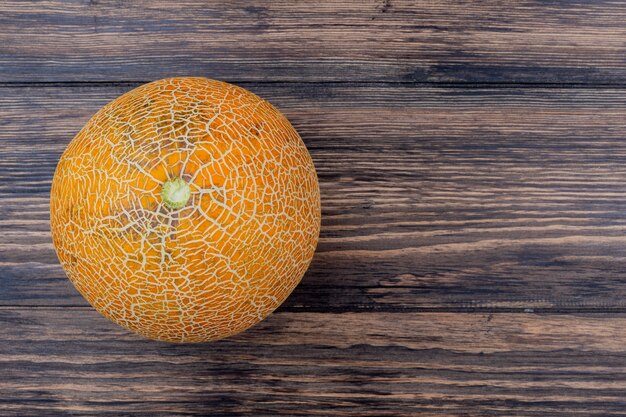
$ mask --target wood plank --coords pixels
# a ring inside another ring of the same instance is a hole
[[[291,84],[243,84],[280,107],[302,135],[313,156],[321,182],[323,214],[322,233],[318,251],[303,282],[287,302],[286,309],[320,311],[454,309],[547,309],[571,310],[624,309],[626,297],[626,244],[624,209],[626,205],[626,96],[622,89],[495,89],[417,88],[413,86],[311,84],[304,87]],[[100,106],[133,86],[77,86],[72,87],[2,88],[0,102],[0,215],[3,237],[0,247],[0,305],[87,305],[66,280],[52,248],[48,223],[48,190],[57,158],[75,133]]]
[[[626,388],[626,315],[579,315],[407,313],[277,313],[249,331],[228,340],[202,345],[175,345],[142,340],[111,323],[90,309],[0,309],[0,367],[3,377],[0,383],[0,410],[3,416],[33,415],[134,416],[241,415],[270,416],[486,416],[603,416],[622,415],[626,402],[623,393]]]
[[[626,3],[617,0],[589,1],[552,1],[524,0],[504,3],[498,0],[465,1],[395,0],[344,1],[320,0],[302,2],[222,1],[187,0],[174,2],[163,0],[118,1],[86,0],[49,0],[35,3],[13,0],[5,0],[0,5],[0,81],[144,81],[176,75],[199,75],[235,81],[302,81],[518,82],[624,83],[626,79],[626,23]]]

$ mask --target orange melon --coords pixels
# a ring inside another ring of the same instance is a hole
[[[173,342],[198,342],[215,340],[238,333],[265,318],[284,301],[300,281],[310,263],[318,241],[320,225],[320,201],[318,180],[312,160],[298,133],[274,106],[241,87],[205,78],[182,77],[159,80],[139,87],[112,101],[95,114],[71,142],[58,162],[52,185],[50,206],[52,239],[59,259],[71,282],[94,308],[111,320],[144,337]]]

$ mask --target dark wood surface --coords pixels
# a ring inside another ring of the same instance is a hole
[[[1,81],[145,81],[174,75],[205,74],[233,81],[390,81],[419,82],[423,81],[617,83],[626,81],[625,9],[622,0],[521,0],[517,1],[485,0],[470,1],[396,0],[227,1],[217,2],[190,0],[49,0],[45,1],[3,0],[0,16],[0,38],[3,42],[0,51]]]
[[[393,313],[371,312],[321,313],[280,311],[242,335],[208,345],[176,345],[140,340],[86,308],[49,308],[0,309],[5,342],[0,345],[0,355],[4,368],[0,402],[4,415],[151,416],[227,415],[276,416],[493,416],[624,416],[626,375],[626,314],[575,314],[459,313]]]
[[[626,416],[626,20],[626,1],[338,2],[52,1],[3,1],[0,8],[0,416],[241,416]],[[211,344],[173,345],[140,339],[107,321],[89,307],[65,277],[52,248],[48,222],[49,189],[57,158],[78,130],[103,104],[146,81],[170,75],[198,75],[235,82],[267,99],[281,109],[300,132],[317,166],[322,192],[322,233],[317,253],[301,285],[274,315],[241,336]]]

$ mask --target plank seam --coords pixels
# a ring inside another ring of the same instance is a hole
[[[506,89],[532,88],[541,89],[626,89],[626,83],[545,83],[523,82],[424,82],[402,81],[295,81],[264,80],[260,81],[250,80],[223,80],[230,83],[239,84],[272,85],[322,85],[353,86],[403,86],[408,87],[468,89],[491,89],[495,88]],[[119,81],[44,81],[22,82],[0,82],[0,88],[65,87],[102,87],[137,86],[153,81],[151,80],[123,80]]]
[[[491,308],[487,307],[481,308],[415,308],[411,307],[385,308],[368,307],[360,308],[306,308],[282,307],[272,314],[289,313],[327,313],[332,314],[355,313],[398,313],[402,314],[413,313],[428,313],[439,314],[443,313],[474,314],[626,314],[626,307],[606,307],[560,308]],[[67,305],[53,305],[49,306],[37,305],[1,305],[0,311],[27,310],[54,310],[69,309],[79,311],[96,311],[91,307],[87,306]]]

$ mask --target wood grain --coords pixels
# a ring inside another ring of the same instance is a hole
[[[323,216],[322,233],[318,251],[304,280],[284,307],[286,311],[381,311],[460,310],[516,311],[525,309],[571,311],[605,311],[625,308],[626,226],[623,213],[626,206],[626,97],[623,89],[498,88],[468,89],[448,87],[426,88],[401,85],[348,84],[251,84],[241,84],[273,102],[290,118],[310,149],[321,181]],[[127,85],[20,86],[0,90],[0,119],[4,125],[0,133],[0,221],[4,233],[0,248],[0,305],[85,306],[85,302],[70,285],[57,262],[49,237],[48,200],[50,183],[58,157],[71,138],[99,107],[133,86]]]
[[[195,1],[52,0],[36,2],[5,0],[0,6],[0,82],[67,81],[146,81],[176,75],[198,75],[237,81],[307,81],[482,82],[622,83],[626,82],[625,37],[626,4],[621,1],[551,1],[527,0],[504,3],[498,0],[464,1],[399,0],[337,1]]]
[[[236,416],[556,416],[625,416],[626,362],[626,150],[626,3],[622,1],[457,0],[285,1],[46,0],[34,2],[9,0],[0,2],[0,416]],[[103,104],[143,82],[174,75],[199,75],[238,83],[276,104],[299,130],[313,157],[321,181],[323,220],[319,249],[303,282],[277,312],[248,332],[212,345],[174,345],[143,340],[104,319],[86,304],[64,276],[52,248],[48,223],[50,183],[58,156],[80,128]]]
[[[626,384],[626,316],[593,314],[578,315],[407,313],[278,313],[251,330],[232,339],[204,345],[174,345],[141,340],[104,319],[91,309],[14,308],[0,310],[0,361],[4,381],[0,382],[0,411],[3,416],[37,415],[124,416],[138,415],[165,416],[212,415],[299,416],[527,416],[623,416]]]

